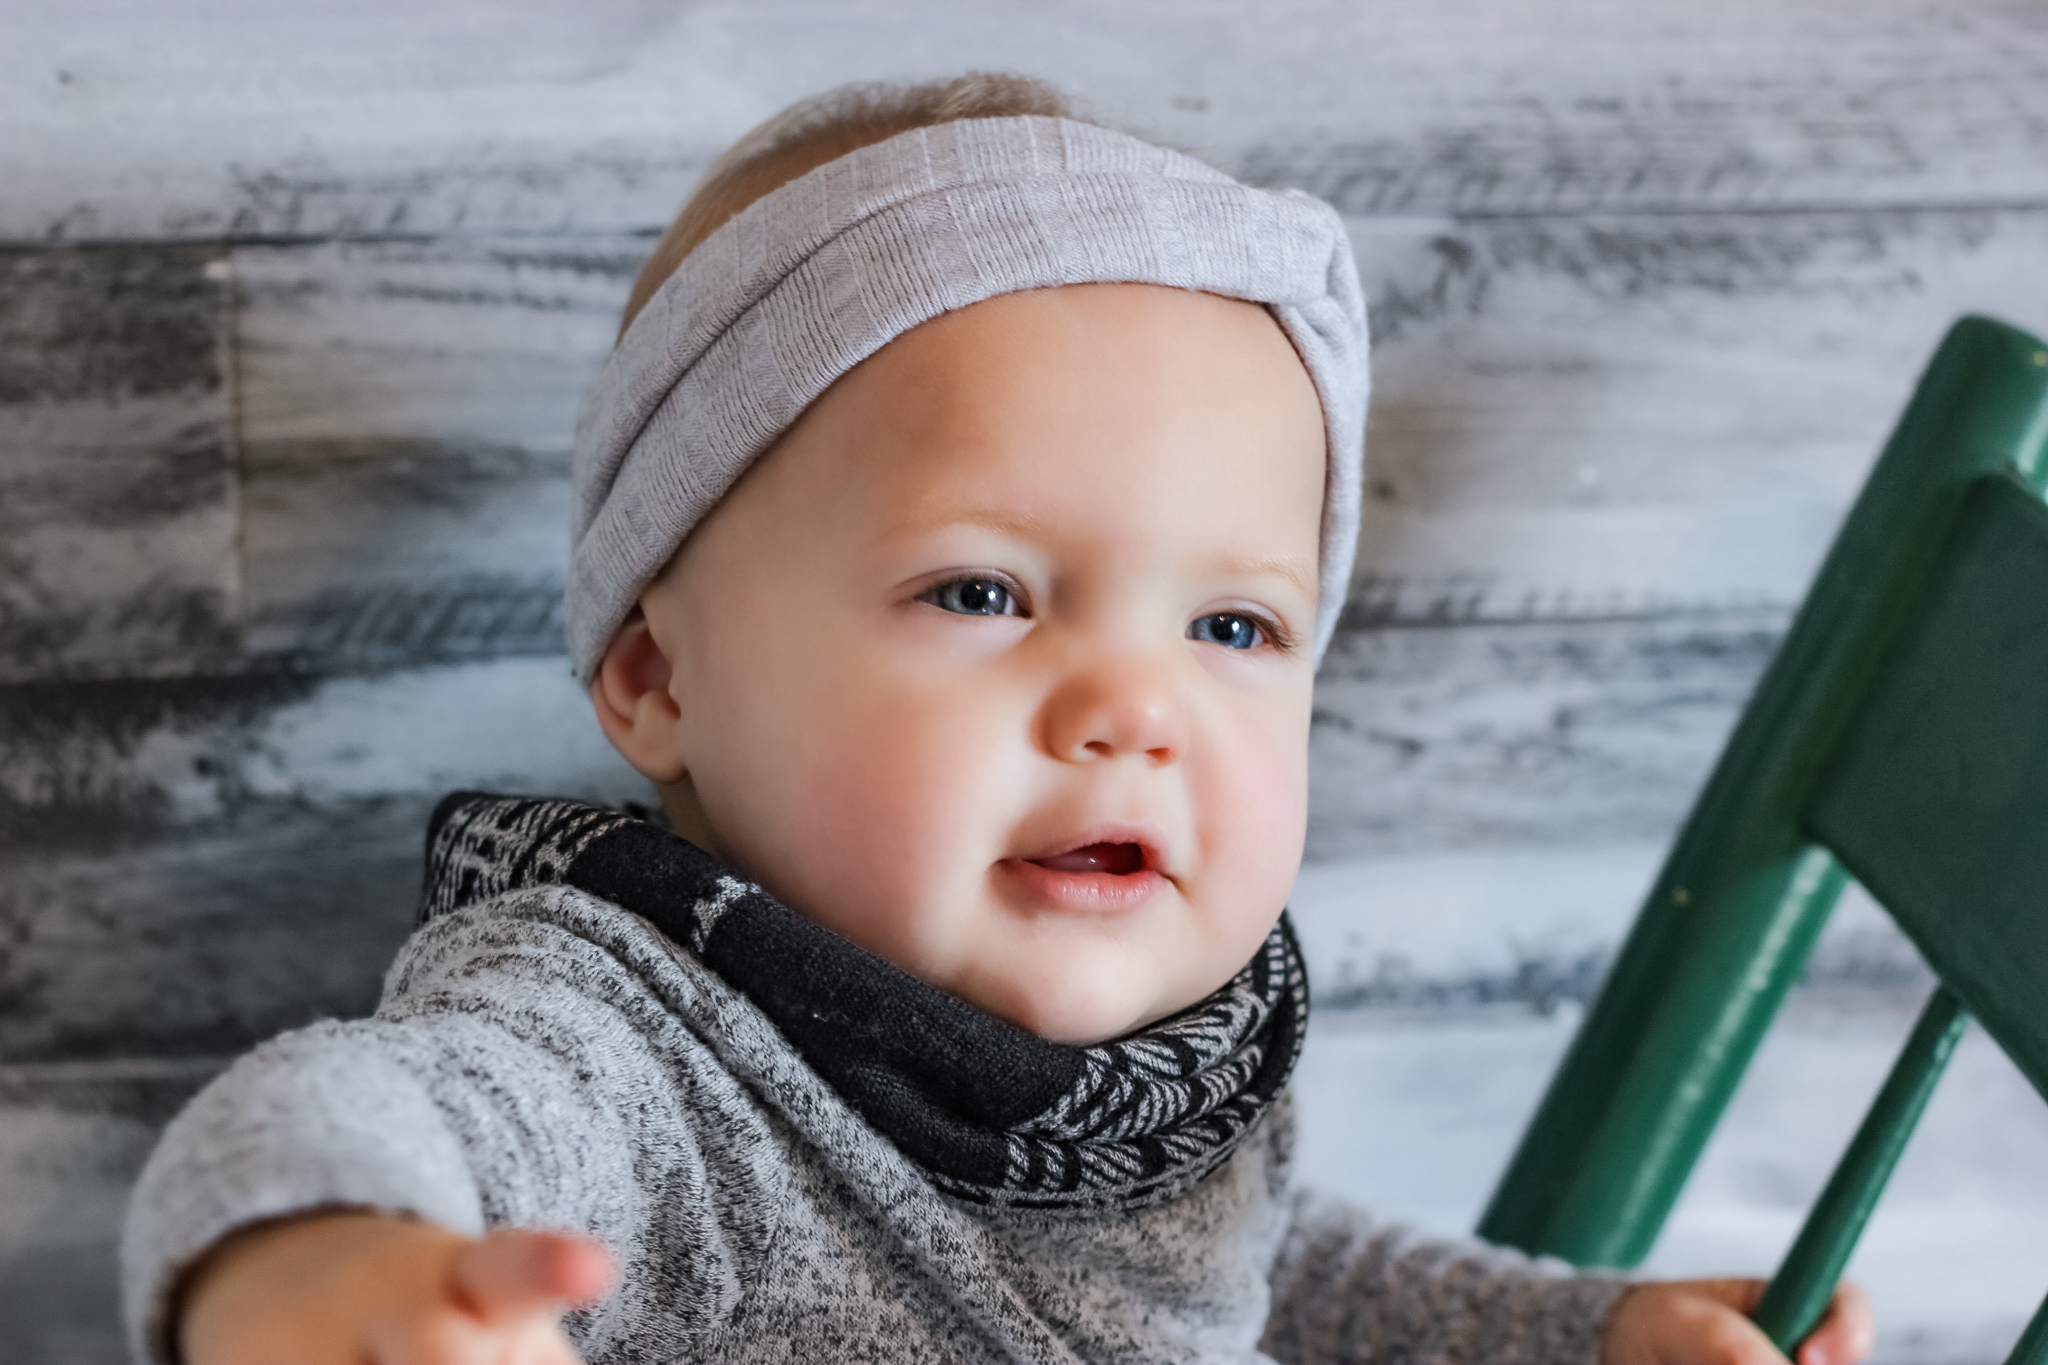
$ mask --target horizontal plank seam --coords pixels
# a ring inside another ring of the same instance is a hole
[[[1439,212],[1345,213],[1347,221],[1388,225],[1507,221],[1740,217],[1855,216],[1897,214],[1969,214],[1993,212],[2027,213],[2048,210],[2048,198],[1912,201],[1823,201],[1745,205],[1712,204],[1558,208],[1448,209]],[[429,232],[293,233],[20,238],[0,239],[0,254],[25,254],[54,249],[182,246],[287,247],[331,245],[423,245],[464,241],[595,239],[656,239],[667,225],[635,227],[514,228]]]

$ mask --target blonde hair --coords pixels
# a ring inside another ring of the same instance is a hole
[[[1005,73],[971,72],[950,80],[916,84],[870,83],[844,85],[791,106],[749,131],[713,163],[660,241],[635,282],[622,318],[620,334],[693,248],[751,203],[813,169],[857,149],[914,129],[962,120],[1022,116],[1077,118],[1065,95],[1035,78]]]

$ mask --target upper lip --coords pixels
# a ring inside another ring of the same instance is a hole
[[[1137,845],[1143,852],[1143,870],[1168,875],[1165,839],[1159,830],[1149,825],[1113,822],[1089,826],[1076,834],[1050,842],[1033,851],[1015,855],[1021,861],[1040,861],[1098,844],[1120,845],[1125,844]]]

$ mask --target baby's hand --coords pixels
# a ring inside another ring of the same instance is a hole
[[[573,1365],[578,1359],[556,1322],[563,1308],[601,1298],[611,1276],[610,1256],[594,1242],[559,1234],[505,1229],[471,1240],[436,1226],[377,1214],[327,1214],[249,1230],[224,1241],[199,1267],[187,1285],[176,1333],[183,1365]]]
[[[1764,1280],[1720,1279],[1642,1284],[1626,1292],[1607,1322],[1602,1344],[1601,1365],[1776,1365],[1784,1359],[1747,1316],[1761,1297]],[[1874,1343],[1874,1324],[1868,1301],[1861,1290],[1845,1281],[1838,1289],[1825,1317],[1797,1351],[1798,1365],[1857,1365]]]

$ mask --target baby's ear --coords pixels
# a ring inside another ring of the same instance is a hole
[[[669,692],[673,668],[652,633],[640,608],[636,606],[608,645],[590,688],[599,724],[610,741],[637,771],[658,784],[676,783],[688,774],[682,750],[680,706]]]

